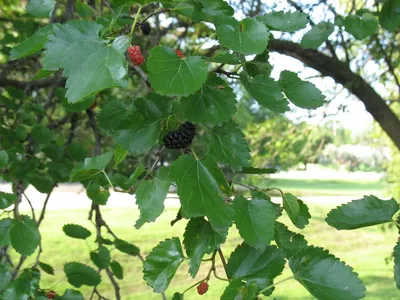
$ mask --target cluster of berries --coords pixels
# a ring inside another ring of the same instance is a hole
[[[144,62],[144,57],[141,53],[141,51],[140,46],[129,46],[127,50],[128,54],[133,65],[138,66],[142,65]]]
[[[163,137],[163,141],[166,148],[173,149],[184,149],[190,146],[194,137],[196,133],[196,129],[193,123],[187,121],[179,127],[178,130],[169,132]]]

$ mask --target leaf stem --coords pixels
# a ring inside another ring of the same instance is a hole
[[[142,8],[142,7],[140,4],[139,7],[134,19],[131,30],[129,36],[130,37],[132,38],[133,36],[134,31],[138,20],[138,18],[141,12]]]
[[[276,286],[277,285],[289,280],[294,279],[294,276],[289,276],[291,277],[286,278],[271,285],[266,287],[267,288],[262,289],[259,293],[259,295]]]
[[[392,220],[394,224],[399,228],[397,229],[400,229],[400,225],[396,220]]]
[[[208,38],[207,38],[198,46],[194,52],[194,53],[198,53],[204,44],[206,43],[212,38],[218,34],[216,33],[211,34]]]
[[[110,186],[114,191],[115,189],[115,188],[112,183],[110,179],[104,170],[102,172],[107,180]]]
[[[193,154],[196,159],[196,160],[200,160],[199,159],[194,149],[193,144],[191,146],[191,150]]]

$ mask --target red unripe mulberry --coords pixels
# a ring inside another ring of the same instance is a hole
[[[134,64],[132,65],[138,66],[142,65],[144,62],[144,58],[141,52],[140,46],[129,46],[127,50],[128,53],[131,61]]]
[[[209,285],[208,284],[207,282],[201,282],[197,288],[198,294],[201,295],[205,294],[208,290]]]

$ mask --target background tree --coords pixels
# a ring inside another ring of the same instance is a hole
[[[83,285],[94,288],[86,297],[104,299],[98,288],[106,276],[114,287],[115,299],[122,299],[118,281],[123,275],[123,266],[113,259],[111,248],[143,261],[144,280],[158,293],[164,294],[181,262],[189,261],[191,277],[195,277],[202,263],[210,264],[209,274],[183,292],[175,292],[174,299],[182,299],[189,289],[196,287],[199,294],[206,294],[211,275],[228,283],[222,299],[232,299],[246,295],[250,299],[271,294],[287,260],[294,275],[283,280],[296,279],[317,299],[358,299],[364,296],[365,286],[351,268],[322,248],[309,245],[304,236],[290,231],[276,219],[285,213],[296,228],[302,229],[309,223],[310,213],[302,200],[277,188],[259,189],[236,180],[240,174],[260,174],[274,172],[258,160],[267,148],[273,165],[279,151],[279,165],[295,159],[304,163],[329,139],[329,132],[300,138],[309,127],[276,115],[294,108],[313,109],[326,105],[325,96],[313,85],[288,69],[273,79],[269,53],[276,52],[294,57],[324,76],[329,76],[358,97],[396,146],[400,149],[400,121],[390,106],[398,100],[398,30],[400,19],[398,0],[368,3],[361,8],[356,0],[349,8],[325,0],[306,6],[290,1],[286,7],[269,6],[259,1],[232,1],[186,0],[152,2],[147,0],[81,1],[8,1],[1,8],[1,59],[0,76],[1,142],[0,163],[5,181],[12,183],[13,193],[0,193],[0,208],[4,216],[0,221],[0,292],[3,299],[51,298],[84,299],[79,290]],[[66,224],[62,229],[68,237],[80,240],[94,238],[97,245],[88,255],[92,266],[76,262],[65,263],[64,273],[75,290],[69,289],[61,296],[39,285],[41,272],[54,273],[52,267],[41,260],[43,250],[40,229],[51,193],[59,182],[81,182],[92,202],[88,213],[96,234],[78,224]],[[141,215],[134,225],[138,229],[155,220],[164,211],[164,201],[171,184],[176,186],[181,205],[173,224],[183,219],[189,219],[182,242],[179,237],[161,241],[145,259],[138,247],[119,238],[103,217],[101,208],[107,204],[110,189],[119,193],[135,194]],[[400,208],[396,200],[383,201],[374,196],[367,196],[332,210],[325,219],[327,223],[340,231],[391,222],[400,227],[396,216]],[[25,191],[30,184],[47,196],[40,211],[21,212],[19,206],[23,198],[30,203]],[[238,229],[243,240],[227,261],[221,247],[233,222]],[[377,63],[385,62],[387,71],[380,84],[370,73],[367,63],[371,59]],[[294,140],[287,140],[264,131],[282,132],[276,126],[300,132]],[[256,152],[252,165],[249,145],[241,128],[251,133],[250,140],[259,134],[261,140],[250,141]],[[400,287],[399,262],[399,242],[394,249],[396,284]],[[274,204],[265,192],[277,190],[282,197],[283,205]],[[235,186],[245,187],[251,194],[251,200],[246,199]],[[284,156],[281,145],[289,147],[298,157]],[[226,274],[216,274],[215,264],[218,257]],[[253,133],[247,122],[259,123],[262,130]],[[241,127],[235,122],[241,114],[248,119],[238,121]]]

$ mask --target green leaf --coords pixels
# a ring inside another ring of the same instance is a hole
[[[12,204],[16,203],[17,199],[17,195],[8,193],[0,192],[0,209],[5,209],[12,205]]]
[[[123,278],[123,269],[122,267],[117,261],[113,260],[110,265],[112,271],[114,275],[117,279],[122,280]]]
[[[12,300],[31,299],[33,295],[39,287],[40,274],[39,270],[35,269],[25,269],[19,277],[15,280],[11,282],[11,283],[3,293],[2,295],[2,299]]]
[[[211,16],[222,16],[220,15],[232,16],[234,13],[234,9],[226,2],[222,0],[202,0],[203,8],[203,12],[208,15]]]
[[[124,45],[120,40],[110,45],[105,45],[104,42],[98,39],[98,34],[102,27],[97,23],[82,21],[72,21],[54,30],[54,34],[50,36],[46,46],[43,68],[47,70],[56,70],[60,68],[64,68],[63,76],[68,77],[66,85],[67,89],[66,97],[69,103],[74,103],[87,97],[89,97],[102,90],[113,87],[122,87],[126,85],[127,63],[123,53],[121,53]],[[97,76],[100,72],[103,76]]]
[[[55,7],[56,0],[29,0],[29,1],[26,7],[28,13],[34,16],[46,18],[51,17],[51,15]]]
[[[243,85],[248,92],[259,104],[275,112],[283,113],[289,111],[289,107],[288,102],[283,96],[281,87],[277,81],[276,81],[268,75],[260,74],[252,78],[244,72],[240,76],[240,80]]]
[[[102,190],[99,188],[101,188],[99,184],[95,182],[91,182],[88,186],[86,190],[87,195],[95,204],[102,205],[106,205],[107,202],[110,195],[109,191],[106,189]]]
[[[187,96],[193,93],[200,88],[207,78],[208,72],[207,65],[201,57],[197,56],[193,56],[181,58],[170,48],[166,46],[159,46],[151,49],[147,63],[147,67],[149,71],[149,79],[152,86],[156,92],[162,95],[177,96]]]
[[[114,49],[115,49],[120,52],[120,54],[124,55],[131,43],[132,38],[128,36],[119,36],[114,40],[112,45]]]
[[[7,152],[3,150],[0,150],[0,169],[5,167],[7,164],[8,163],[9,159]]]
[[[53,139],[54,135],[52,131],[46,127],[40,124],[37,124],[33,126],[31,133],[32,138],[37,142],[42,144],[46,144],[50,142]]]
[[[272,203],[269,197],[261,193],[255,193],[252,200],[248,200],[241,195],[236,197],[233,202],[233,206],[235,210],[235,223],[239,233],[246,243],[256,249],[260,249],[269,245],[274,238],[274,228],[276,220],[280,214],[280,210],[279,205]]]
[[[214,20],[218,35],[218,38],[221,44],[225,47],[245,55],[258,54],[264,52],[267,46],[269,39],[269,33],[266,27],[260,22],[254,19],[248,18],[238,21],[232,17],[220,16]]]
[[[308,48],[317,49],[322,43],[326,41],[333,32],[334,30],[334,24],[333,24],[329,22],[320,22],[314,26],[304,35],[301,41],[301,46],[304,48]]]
[[[272,168],[261,168],[247,167],[243,167],[241,171],[237,172],[239,173],[246,174],[273,174],[277,172],[277,170]]]
[[[46,174],[45,174],[32,173],[28,174],[27,178],[32,185],[41,193],[47,194],[51,192],[53,188],[54,184],[53,180],[50,176]]]
[[[379,14],[379,22],[382,28],[384,28],[390,31],[395,32],[398,28],[400,25],[400,0],[389,0],[384,2],[381,10]]]
[[[172,111],[172,99],[152,93],[143,98],[136,99],[134,103],[136,111],[130,115],[128,119],[123,122],[114,133],[113,137],[116,143],[120,145],[123,149],[129,150],[133,154],[137,155],[149,152],[154,145],[158,144],[160,135],[162,128],[162,120],[166,118]]]
[[[128,151],[125,150],[118,146],[117,146],[115,150],[114,151],[114,167],[116,167],[122,162],[123,162],[128,154]]]
[[[53,74],[54,72],[55,71],[50,71],[41,69],[38,73],[31,78],[30,79],[31,81],[39,79],[45,78]],[[30,54],[26,54],[29,55],[34,53],[28,53]],[[48,40],[46,38],[46,40],[43,44]],[[17,44],[16,48],[18,46]],[[44,45],[40,46],[43,47],[43,46]],[[14,46],[13,50],[15,48]]]
[[[268,50],[265,50],[264,52],[255,56],[253,60],[245,62],[245,69],[248,74],[253,77],[260,74],[270,76],[273,68],[271,64],[269,62],[269,54]]]
[[[257,284],[255,283],[254,282],[246,285],[242,280],[237,278],[231,281],[224,291],[224,292],[220,299],[223,300],[230,300],[234,299],[251,300],[257,299],[256,295],[257,291]]]
[[[46,273],[50,275],[54,275],[55,274],[54,272],[54,268],[50,265],[43,262],[39,262],[39,264],[38,264],[41,269]]]
[[[82,296],[81,292],[80,292],[76,290],[67,289],[64,294],[64,295],[57,299],[62,300],[84,300],[83,296]]]
[[[88,238],[91,234],[91,232],[84,227],[76,224],[66,224],[63,226],[63,230],[66,235],[72,238],[78,239],[82,239],[84,240]]]
[[[286,258],[289,258],[307,246],[307,242],[303,235],[299,234],[289,231],[287,227],[283,224],[279,222],[275,222],[275,239],[276,243],[280,249],[282,249],[284,253]]]
[[[232,116],[236,111],[236,95],[231,87],[228,86],[225,81],[219,78],[215,76],[210,76],[206,83],[201,87],[200,91],[188,97],[182,98],[179,110],[185,119],[192,121],[197,124],[202,124],[211,126],[220,125],[230,120]]]
[[[150,253],[146,258],[143,271],[144,275],[144,279],[153,289],[155,293],[162,293],[167,289],[178,268],[184,259],[183,253],[179,238],[174,238],[170,239],[167,239],[159,243]]]
[[[48,171],[50,175],[52,178],[53,182],[68,182],[71,169],[65,164],[56,162],[48,162],[47,165]]]
[[[54,144],[50,144],[52,145],[49,145],[45,148],[42,150],[46,155],[46,156],[50,158],[54,161],[58,161],[62,159],[64,154],[64,148],[65,147]]]
[[[259,17],[257,19],[265,24],[272,29],[275,30],[287,32],[292,32],[300,30],[305,28],[309,22],[307,14],[298,11],[292,12],[274,11]]]
[[[49,25],[42,27],[38,30],[37,30],[35,34],[28,38],[23,40],[22,42],[12,48],[9,58],[10,60],[14,60],[22,58],[31,55],[40,51],[48,40],[49,35],[53,34],[54,30],[58,25],[54,24],[49,24]],[[37,77],[42,71],[46,72],[48,71],[42,70],[36,76],[30,80],[42,78],[44,77]]]
[[[171,175],[175,180],[177,184],[177,192],[179,196],[182,207],[183,216],[189,218],[206,216],[216,232],[221,232],[231,225],[233,218],[233,208],[224,202],[223,196],[217,182],[210,172],[201,160],[197,160],[193,157],[188,155],[184,155],[172,163],[171,168]]]
[[[68,155],[71,160],[76,161],[82,161],[87,157],[88,153],[86,149],[79,143],[72,143],[66,147],[65,150],[66,154]]]
[[[224,242],[225,237],[218,234],[213,230],[209,222],[208,222],[202,218],[194,218],[189,220],[185,230],[183,243],[185,247],[187,255],[189,258],[189,266],[190,264],[189,272],[193,279],[197,274],[201,264],[201,260],[202,260],[205,254],[213,251],[218,248],[219,244]]]
[[[262,249],[257,250],[244,243],[240,244],[230,256],[227,266],[227,271],[230,278],[234,279],[238,278],[246,281],[249,283],[256,283],[258,287],[258,291],[272,284],[274,279],[279,276],[284,268],[285,262],[283,251],[275,246],[268,246]],[[272,293],[273,289],[269,289],[264,295],[269,295]]]
[[[121,6],[125,6],[129,5],[136,4],[144,5],[149,3],[156,2],[152,0],[115,0],[112,2],[116,5]],[[159,1],[162,2],[164,1]]]
[[[41,236],[37,226],[36,222],[26,215],[21,215],[19,219],[15,220],[11,228],[10,232],[11,244],[16,251],[22,255],[28,256],[34,253],[34,252],[39,245],[40,244]]]
[[[127,242],[123,240],[119,239],[115,239],[114,242],[115,248],[122,252],[132,256],[138,256],[140,253],[140,249],[134,245]]]
[[[0,291],[4,290],[12,280],[12,273],[8,266],[3,264],[0,264]]]
[[[70,263],[66,263],[64,267],[64,271],[67,277],[68,282],[75,287],[79,289],[82,285],[91,286],[96,286],[100,284],[101,280],[100,274],[92,268],[83,264],[75,262]]]
[[[292,223],[296,223],[296,221],[300,211],[300,205],[298,201],[297,197],[289,193],[285,193],[283,194],[282,195],[283,203],[283,207],[287,213]]]
[[[300,206],[300,210],[295,223],[294,224],[297,228],[304,229],[306,225],[310,224],[309,223],[309,219],[311,218],[308,207],[302,200],[298,199],[298,202]]]
[[[91,158],[86,158],[84,162],[81,166],[74,168],[71,173],[71,181],[82,181],[91,177],[103,171],[107,166],[112,159],[113,157],[113,152],[111,151],[98,156]]]
[[[10,232],[12,225],[12,219],[8,218],[5,218],[0,220],[0,247],[9,245],[11,241],[10,240]]]
[[[137,183],[139,179],[138,179],[140,175],[144,173],[146,170],[142,162],[140,162],[133,173],[130,176],[125,183],[125,185],[130,186],[135,186]]]
[[[169,174],[169,169],[165,167],[161,167],[157,172],[155,176],[150,180],[144,181],[138,186],[136,193],[136,203],[140,211],[140,216],[135,225],[137,229],[141,228],[146,222],[149,223],[155,221],[157,217],[161,215],[164,210],[164,201],[168,193],[171,181]]]
[[[399,240],[393,250],[394,264],[394,276],[397,288],[400,289],[400,242]],[[1,287],[0,288],[1,291]],[[1,286],[1,283],[0,285]]]
[[[221,126],[214,128],[210,133],[210,139],[207,143],[207,147],[209,155],[213,156],[217,161],[226,164],[230,165],[234,170],[240,170],[241,167],[249,166],[249,161],[251,157],[249,147],[244,134],[239,128],[233,121],[229,121]]]
[[[282,71],[280,77],[279,81],[282,89],[288,99],[294,104],[299,107],[307,109],[314,109],[320,107],[326,103],[324,94],[322,95],[321,91],[315,87],[312,83],[305,81],[301,80],[296,73],[289,71]]]
[[[371,195],[369,196],[364,196],[364,199],[355,200],[337,207],[329,212],[325,221],[331,226],[339,230],[345,230],[356,229],[373,225],[381,224],[389,222],[392,222],[393,215],[398,211],[400,207],[396,200],[392,198],[392,199],[385,201]]]
[[[345,30],[354,36],[357,40],[361,40],[375,33],[378,28],[378,22],[376,18],[373,14],[369,13],[364,13],[361,17],[357,15],[347,15],[343,22],[344,22]]]
[[[69,103],[74,103],[91,96],[105,89],[116,87],[125,87],[127,83],[125,77],[127,74],[127,63],[124,55],[120,53],[120,49],[115,49],[114,44],[110,46],[105,46],[98,43],[94,47],[93,42],[83,42],[75,43],[74,48],[70,49],[67,55],[68,60],[62,62],[65,70],[67,66],[66,64],[73,60],[77,55],[82,55],[82,48],[89,55],[81,61],[80,68],[76,72],[70,73],[66,85],[67,91],[66,96]],[[102,74],[102,76],[98,76],[98,74]]]
[[[81,112],[86,110],[90,108],[95,102],[95,97],[89,97],[78,102],[74,103],[69,103],[67,99],[64,97],[62,101],[62,104],[67,112]],[[64,95],[65,97],[65,92]]]
[[[91,251],[90,254],[91,261],[100,269],[104,269],[109,267],[111,262],[111,259],[110,252],[106,247],[101,245],[97,251]]]
[[[227,181],[225,176],[223,172],[216,162],[214,158],[210,156],[203,158],[201,163],[205,166],[216,181],[218,185],[220,190],[227,196],[231,196],[233,192]]]
[[[172,300],[184,300],[184,294],[182,294],[177,292],[173,294]]]
[[[122,101],[116,100],[111,101],[107,102],[100,112],[97,118],[98,123],[100,128],[105,131],[113,131],[120,123],[123,120],[127,117],[130,112],[129,108]]]
[[[93,16],[94,15],[94,11],[89,7],[88,3],[79,1],[76,1],[75,4],[75,11],[83,18],[88,18]]]
[[[48,37],[48,41],[45,46],[46,50],[44,53],[43,64],[43,69],[46,70],[55,71],[63,66],[63,61],[66,60],[66,56],[70,51],[71,48],[75,48],[82,42],[98,42],[99,33],[102,28],[102,26],[97,23],[83,20],[75,20],[54,28],[54,34]],[[73,60],[65,62],[65,65],[72,64],[79,68],[82,58],[80,54]]]
[[[318,247],[308,246],[290,258],[289,265],[293,273],[296,280],[300,283],[317,299],[340,299],[353,300],[364,298],[366,288],[353,270],[327,251]]]
[[[209,61],[224,64],[228,64],[233,65],[240,64],[240,60],[238,56],[225,50],[218,50],[214,52],[214,54],[209,59]]]

